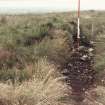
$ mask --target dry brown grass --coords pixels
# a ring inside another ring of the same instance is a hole
[[[82,105],[105,105],[105,87],[101,86],[97,86],[97,87],[86,92],[86,96],[84,101],[83,101]]]
[[[42,59],[40,59],[36,65],[33,67],[37,67],[32,69],[36,69],[34,73],[35,74],[31,80],[24,82],[20,85],[17,83],[14,84],[16,85],[12,85],[11,83],[6,84],[2,83],[0,83],[0,105],[66,105],[60,101],[61,98],[66,96],[67,98],[67,86],[61,81],[64,77],[56,74],[59,74],[55,72],[57,72],[57,70],[55,66],[47,62],[46,58]]]

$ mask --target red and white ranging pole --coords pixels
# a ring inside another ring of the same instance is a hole
[[[77,48],[79,48],[80,42],[80,0],[78,0],[78,16],[77,29]]]

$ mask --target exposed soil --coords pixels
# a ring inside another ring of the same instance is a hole
[[[97,73],[94,69],[93,67],[94,63],[94,61],[93,56],[91,56],[87,48],[84,49],[76,50],[72,52],[70,60],[65,65],[64,69],[62,73],[63,73],[63,75],[67,77],[66,80],[67,84],[71,86],[72,88],[72,96],[73,100],[75,100],[77,102],[82,102],[84,100],[85,96],[85,91],[89,89],[94,86],[94,85],[96,78],[96,73]]]

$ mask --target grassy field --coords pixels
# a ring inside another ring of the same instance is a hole
[[[71,23],[72,21],[76,22],[76,12],[70,13],[58,13],[38,15],[29,14],[25,15],[1,15],[0,18],[0,104],[3,105],[73,105],[74,102],[68,98],[68,90],[70,92],[70,88],[64,82],[64,77],[60,73],[60,68],[67,62],[70,57],[72,46],[72,41],[73,27]],[[94,42],[95,50],[95,62],[94,67],[98,72],[97,83],[98,87],[87,92],[87,96],[83,104],[84,105],[105,105],[104,97],[105,99],[105,76],[104,78],[105,72],[105,46],[104,48],[105,42],[105,12],[90,11],[86,11],[81,13],[81,26],[83,30],[83,35],[87,36],[87,40],[90,40]]]

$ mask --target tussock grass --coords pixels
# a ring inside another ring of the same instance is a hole
[[[56,67],[48,62],[47,61],[46,59],[42,59],[38,61],[38,63],[33,66],[27,67],[27,71],[29,72],[33,71],[34,73],[33,77],[29,81],[25,81],[21,84],[19,86],[18,80],[17,83],[16,81],[14,85],[10,82],[3,84],[5,83],[0,83],[0,103],[3,103],[3,105],[36,105],[64,105],[60,100],[60,98],[67,96],[67,89],[68,91],[66,84],[65,84],[62,82],[63,78],[57,71]]]
[[[36,80],[31,80],[30,82],[26,82],[21,85],[17,86],[8,85],[4,84],[0,84],[0,91],[1,89],[0,96],[0,100],[2,103],[4,99],[5,101],[5,103],[3,104],[8,103],[8,105],[35,105],[59,105],[60,103],[59,99],[62,97],[64,97],[66,89],[65,89],[66,87],[61,83],[56,81],[58,80],[49,80],[49,83],[45,82],[40,82]],[[12,104],[9,104],[10,103]]]

